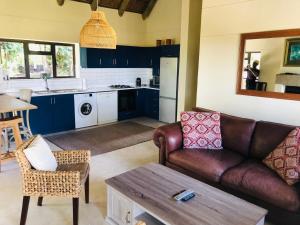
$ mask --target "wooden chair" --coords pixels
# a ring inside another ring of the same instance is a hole
[[[1,119],[0,121],[0,135],[2,132],[3,129],[8,129],[8,128],[12,129],[14,140],[15,138],[16,148],[22,144],[22,140],[19,128],[19,124],[21,124],[23,123],[23,119],[18,117],[14,117],[14,118]],[[2,140],[1,135],[0,136],[0,147],[2,144]],[[0,158],[0,173],[1,171],[1,156]]]
[[[20,225],[25,225],[26,221],[30,197],[34,196],[38,197],[38,206],[42,206],[43,197],[71,197],[73,200],[73,225],[78,225],[78,219],[79,199],[80,193],[84,185],[85,193],[85,202],[89,204],[89,173],[90,151],[86,150],[62,151],[57,151],[53,152],[58,164],[57,170],[53,172],[47,171],[39,171],[32,168],[23,151],[28,147],[35,137],[32,137],[18,148],[16,152],[16,157],[19,163],[21,169],[23,192],[23,200]]]

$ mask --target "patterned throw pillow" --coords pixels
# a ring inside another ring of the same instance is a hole
[[[216,112],[181,112],[181,123],[182,127],[183,135],[184,148],[191,149],[210,149],[215,150],[222,149],[222,142],[220,124],[220,113]]]
[[[283,142],[276,147],[263,161],[263,163],[276,172],[282,179],[286,181],[287,184],[292,185],[296,183],[300,180],[299,171],[300,173],[300,161],[299,163],[300,155],[300,128],[296,128],[290,132]]]

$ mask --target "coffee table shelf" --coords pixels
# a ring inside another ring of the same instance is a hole
[[[146,223],[146,225],[164,225],[164,224],[149,214],[145,212],[146,213],[143,213],[140,215],[136,217],[135,218],[136,221],[142,221]]]

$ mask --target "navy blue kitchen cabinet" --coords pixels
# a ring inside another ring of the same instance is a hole
[[[160,57],[179,57],[180,53],[180,45],[164,45],[166,46],[154,47],[146,47],[124,46],[117,46],[117,49],[102,49],[86,48],[88,49],[81,48],[81,66],[84,68],[148,68],[153,68],[153,76],[160,76]],[[83,58],[86,57],[86,60]]]
[[[129,58],[130,52],[130,47],[126,46],[117,46],[116,53],[116,67],[121,68],[127,68],[129,67],[129,63],[132,63],[131,59]]]
[[[52,106],[52,96],[43,96],[41,97],[33,97],[31,101],[32,104],[37,106],[39,108],[38,109],[30,111],[30,123],[33,134],[44,134],[51,133],[53,129],[52,127],[53,125],[53,111],[51,110]]]
[[[86,50],[87,64],[87,68],[115,68],[116,66],[116,50],[112,49],[101,49],[91,48],[87,48]]]
[[[74,95],[72,94],[67,94],[63,95],[56,95],[52,97],[54,97],[53,108],[54,114],[53,112],[54,118],[54,132],[58,132],[70,130],[75,129],[75,120],[74,99]]]
[[[166,46],[161,46],[160,55],[162,57],[179,57],[180,53],[180,45],[164,45]]]
[[[160,61],[161,49],[156,47],[154,47],[150,49],[150,52],[152,60],[153,75],[155,76],[159,76],[160,72]]]
[[[145,110],[144,111],[145,106],[144,108],[145,100],[145,89],[137,89],[136,92],[136,116],[141,117],[139,116],[144,116],[144,112]]]
[[[65,95],[41,96],[37,97],[33,97],[31,103],[39,108],[38,109],[30,111],[30,123],[33,134],[46,134],[64,131],[75,129],[75,125],[74,102],[74,96],[71,94],[67,94]]]
[[[158,120],[159,118],[159,90],[149,89],[145,89],[144,98],[144,114],[147,118],[148,117]]]

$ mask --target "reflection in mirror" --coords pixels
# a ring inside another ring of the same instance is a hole
[[[300,38],[282,37],[277,38],[250,39],[245,41],[244,56],[241,89],[244,90],[251,90],[285,93],[295,93],[300,94]]]

